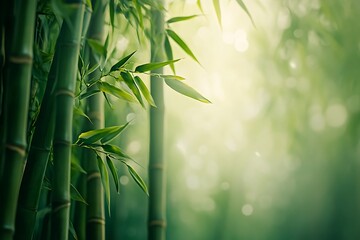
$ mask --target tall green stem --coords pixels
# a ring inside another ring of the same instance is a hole
[[[164,128],[164,107],[163,84],[163,80],[155,76],[151,76],[151,92],[154,100],[157,107],[151,107],[150,112],[150,139],[149,174],[149,211],[148,240],[163,240],[166,236],[166,220],[165,177],[165,164],[163,156]],[[152,22],[151,61],[154,62],[160,62],[164,60],[163,51],[160,46],[163,46],[164,36],[164,19],[163,12],[158,9],[152,9]],[[159,69],[152,72],[154,73],[162,74],[163,70]],[[157,0],[161,5],[165,2],[162,0]]]
[[[88,204],[87,213],[87,227],[86,233],[87,239],[92,239],[96,240],[105,239],[105,221],[103,188],[98,166],[96,153],[87,150],[87,175],[88,173],[87,182],[87,200]],[[106,1],[103,0],[93,1],[94,10],[89,27],[88,38],[96,40],[100,42],[104,42],[104,29],[105,13]],[[102,94],[99,93],[92,96],[87,99],[87,114],[93,123],[88,125],[88,130],[98,129],[104,127],[104,106]],[[100,70],[98,69],[91,74],[90,79],[94,77],[100,78]],[[97,62],[91,53],[90,56],[90,66],[97,64]],[[93,90],[97,86],[92,86],[89,91]]]
[[[66,8],[71,11],[67,11],[67,19],[64,19],[59,38],[59,49],[60,53],[58,65],[59,68],[57,86],[55,92],[55,128],[53,145],[54,159],[53,193],[52,200],[52,216],[51,239],[59,239],[66,240],[68,239],[70,200],[70,173],[71,157],[72,135],[72,120],[73,114],[74,92],[75,88],[81,36],[84,11],[84,5],[82,1],[68,1]]]
[[[27,119],[29,102],[33,49],[34,30],[36,6],[36,1],[32,0],[23,1],[13,3],[14,7],[12,10],[15,16],[11,25],[12,31],[11,41],[9,45],[10,49],[9,53],[6,57],[5,82],[6,80],[5,105],[6,107],[4,112],[5,122],[4,122],[6,131],[3,166],[4,171],[1,176],[0,195],[0,239],[5,240],[13,238],[17,203],[18,199],[19,191],[25,160],[27,144]]]

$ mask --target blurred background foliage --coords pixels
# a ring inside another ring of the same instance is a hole
[[[183,97],[166,88],[166,136],[165,157],[167,161],[167,197],[168,239],[275,239],[360,239],[360,174],[360,138],[360,90],[359,85],[360,65],[360,2],[355,0],[295,0],[270,1],[262,0],[245,2],[255,22],[255,26],[235,1],[221,1],[222,15],[222,29],[217,21],[212,2],[203,0],[202,5],[205,15],[172,26],[186,41],[201,63],[202,67],[191,61],[181,50],[174,47],[174,57],[187,58],[177,64],[177,74],[186,77],[191,85],[205,95],[213,104],[205,105]],[[112,215],[108,224],[110,239],[146,239],[146,197],[123,170],[120,179],[122,187],[119,195],[113,194],[112,207],[116,209],[116,215]],[[148,142],[147,113],[138,106],[128,105],[123,107],[125,114],[117,113],[118,117],[107,121],[108,126],[134,118],[131,128],[121,140],[127,152],[140,162],[137,170],[146,177]],[[183,1],[171,1],[168,15],[201,14],[195,1],[188,0],[185,5]],[[118,42],[120,47],[134,41],[123,37]]]

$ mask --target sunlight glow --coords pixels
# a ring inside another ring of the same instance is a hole
[[[347,111],[345,107],[343,105],[339,104],[336,104],[329,106],[326,111],[326,119],[329,126],[334,127],[339,127],[343,125],[346,122],[347,118]]]
[[[129,183],[129,179],[126,175],[122,175],[119,180],[121,185],[127,185]]]
[[[250,204],[245,204],[244,206],[243,204],[242,210],[241,210],[243,214],[243,215],[248,216],[252,215],[253,211],[254,210],[252,205]]]

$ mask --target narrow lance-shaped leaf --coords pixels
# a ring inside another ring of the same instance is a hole
[[[101,147],[106,153],[111,155],[116,158],[123,159],[127,159],[132,160],[132,158],[126,154],[124,152],[121,148],[115,145],[107,144],[103,144],[105,145],[101,145]]]
[[[134,79],[137,85],[141,91],[143,95],[150,105],[156,107],[155,103],[147,87],[141,79],[140,77],[136,76],[135,75]]]
[[[201,0],[197,0],[197,5],[200,10],[202,13],[203,15],[204,13],[202,6],[201,1]]]
[[[130,73],[126,71],[127,72],[121,72],[120,74],[123,79],[127,85],[131,90],[134,94],[136,98],[137,98],[139,102],[143,107],[145,106],[141,96],[140,90],[139,89],[135,82],[135,81]]]
[[[120,60],[115,64],[111,67],[110,72],[118,70],[120,68],[125,65],[126,62],[134,55],[136,51],[135,51],[131,53]]]
[[[168,24],[177,22],[189,20],[199,16],[200,15],[193,15],[189,16],[184,16],[174,17],[168,20],[167,21]]]
[[[73,109],[74,114],[76,114],[80,116],[84,117],[91,122],[91,120],[84,112],[80,107],[75,106]]]
[[[110,187],[108,171],[105,164],[104,163],[103,159],[98,155],[97,154],[98,165],[101,177],[102,183],[104,188],[105,194],[107,201],[109,213],[110,216]]]
[[[197,91],[186,84],[180,81],[175,80],[171,79],[165,79],[166,84],[171,88],[176,91],[184,95],[202,102],[207,103],[211,103],[211,102],[199,93]]]
[[[222,27],[221,10],[219,0],[213,0],[213,4],[218,20],[220,27]]]
[[[135,170],[134,168],[133,168],[129,165],[125,163],[128,168],[128,170],[130,174],[135,181],[146,194],[149,195],[148,189],[146,183],[144,181],[140,176]]]
[[[115,2],[114,0],[110,0],[109,3],[109,8],[110,18],[110,22],[112,29],[112,31],[114,31],[115,21]]]
[[[106,158],[107,164],[111,172],[115,185],[117,192],[118,194],[119,192],[119,178],[118,174],[117,169],[114,164],[112,160],[113,159],[110,159],[107,155]]]
[[[92,89],[94,90],[87,91],[78,96],[79,98],[79,100],[81,100],[89,97],[101,91],[97,89]]]
[[[69,231],[73,238],[73,239],[78,240],[78,237],[75,229],[73,224],[71,220],[69,220]]]
[[[144,28],[143,19],[143,15],[141,10],[141,6],[139,4],[137,0],[133,0],[133,2],[137,11],[138,16],[139,20],[140,27],[143,28]]]
[[[161,62],[157,62],[149,63],[137,66],[135,69],[136,72],[140,72],[141,73],[149,71],[163,67],[172,63],[174,63],[180,60],[181,59],[175,59],[177,60],[172,60]]]
[[[181,81],[186,79],[185,78],[177,75],[170,75],[158,74],[159,77],[166,79],[172,79]]]
[[[80,193],[72,183],[70,186],[71,187],[70,189],[71,199],[77,201],[81,202],[87,205],[88,205],[87,203]]]
[[[90,145],[97,142],[97,141],[101,140],[102,143],[107,142],[113,139],[114,138],[124,130],[128,124],[129,123],[126,124],[121,126],[117,126],[109,127],[101,129],[97,129],[81,133],[78,138],[76,144],[81,145],[85,144]]]
[[[197,62],[200,64],[200,63],[191,50],[187,45],[174,31],[170,29],[166,29],[167,34],[184,50],[187,54]]]
[[[169,39],[167,35],[165,35],[164,44],[165,53],[168,60],[173,60],[173,54],[171,45]],[[171,69],[172,69],[173,73],[176,74],[175,69],[175,67],[173,63],[171,63],[169,64]]]
[[[106,82],[99,82],[99,88],[102,92],[107,93],[121,99],[131,102],[136,102],[136,100],[131,94],[126,91],[112,85]]]
[[[253,25],[256,26],[254,21],[249,11],[246,6],[242,0],[236,0],[237,2],[240,6],[246,13],[249,17],[252,22]]]

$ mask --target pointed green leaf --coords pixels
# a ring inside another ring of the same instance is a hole
[[[101,129],[97,129],[81,133],[78,138],[77,142],[75,143],[78,145],[85,145],[83,144],[89,145],[93,144],[100,140],[103,142],[107,142],[113,139],[114,138],[124,130],[128,124],[127,122],[127,124],[120,126],[114,126]]]
[[[82,174],[87,174],[87,173],[82,167],[76,160],[72,160],[71,163],[71,169],[77,172],[84,173]]]
[[[144,28],[143,19],[143,15],[141,10],[141,6],[139,4],[137,0],[133,0],[133,2],[137,11],[139,22],[141,28]]]
[[[135,69],[136,72],[140,72],[141,73],[149,71],[163,67],[172,63],[174,63],[180,60],[181,59],[177,59],[175,60],[171,60],[163,62],[157,62],[149,63],[137,66]]]
[[[99,88],[102,92],[107,93],[116,97],[130,102],[136,102],[136,100],[131,94],[126,91],[112,85],[106,82],[100,82],[99,84]]]
[[[197,5],[200,10],[202,13],[203,15],[204,13],[202,6],[201,1],[201,0],[197,0]]]
[[[101,145],[101,146],[106,153],[111,155],[116,158],[123,159],[127,159],[132,160],[132,158],[126,154],[124,152],[121,148],[115,145],[107,144],[103,144],[105,145]]]
[[[123,58],[111,67],[110,72],[118,70],[120,68],[134,55],[136,51],[133,52]]]
[[[98,165],[104,190],[107,201],[107,202],[109,213],[110,216],[110,185],[108,171],[105,164],[104,163],[103,159],[98,155],[97,154]]]
[[[93,39],[87,39],[87,42],[92,50],[98,54],[100,55],[104,55],[105,50],[103,45],[100,41]]]
[[[115,15],[115,2],[114,0],[110,0],[109,5],[110,19],[110,23],[113,31],[114,31]]]
[[[168,60],[173,60],[173,54],[171,45],[169,39],[167,35],[165,35],[164,43],[164,47],[166,55]],[[176,71],[175,73],[175,67],[173,63],[170,63],[170,67],[175,75]]]
[[[220,27],[222,27],[221,10],[219,0],[213,0],[213,5],[215,9],[215,10],[218,20]]]
[[[142,81],[140,77],[136,76],[135,75],[134,79],[137,85],[140,89],[143,95],[147,101],[151,106],[156,107],[155,103],[147,87],[143,81]]]
[[[82,109],[76,106],[73,108],[73,110],[74,114],[84,117],[88,120],[89,120],[90,123],[92,123],[91,119],[84,113]]]
[[[193,15],[189,16],[182,16],[174,17],[168,20],[167,21],[168,24],[177,22],[189,20],[199,16],[200,15]]]
[[[237,2],[240,6],[246,13],[250,19],[253,25],[256,26],[254,21],[249,11],[243,1],[244,0],[236,0]]]
[[[75,187],[73,184],[70,184],[70,192],[71,198],[72,200],[81,202],[87,205],[88,205],[87,203],[80,193]]]
[[[126,165],[128,168],[128,170],[130,174],[135,181],[146,194],[149,195],[148,189],[146,183],[144,181],[135,170],[135,169],[130,166],[131,165],[126,164]]]
[[[101,139],[101,143],[104,144],[108,143],[109,142],[115,138],[117,136],[128,126],[130,122],[127,122],[126,124],[115,127],[108,131],[107,135]]]
[[[172,79],[181,81],[186,79],[185,78],[177,75],[167,75],[159,74],[158,76],[165,79]]]
[[[85,91],[87,92],[81,94],[80,96],[79,94],[79,100],[81,100],[89,97],[101,91],[97,89],[93,89],[89,91]]]
[[[75,229],[71,220],[69,220],[69,231],[73,238],[73,239],[78,240],[78,237]]]
[[[118,174],[117,169],[114,164],[112,160],[107,156],[106,157],[107,164],[111,172],[115,185],[117,193],[119,193],[119,178]]]
[[[120,74],[123,79],[127,85],[131,90],[134,94],[136,98],[137,98],[139,102],[143,107],[145,106],[143,101],[141,95],[140,91],[137,85],[136,84],[134,79],[130,73],[126,71],[127,72],[121,72]]]
[[[184,50],[187,54],[197,62],[200,64],[199,62],[191,50],[187,45],[174,31],[170,29],[166,29],[167,34]]]
[[[202,102],[207,103],[211,103],[211,102],[199,93],[197,91],[186,84],[180,81],[179,81],[172,79],[165,79],[166,84],[171,88],[176,91],[184,95]]]

